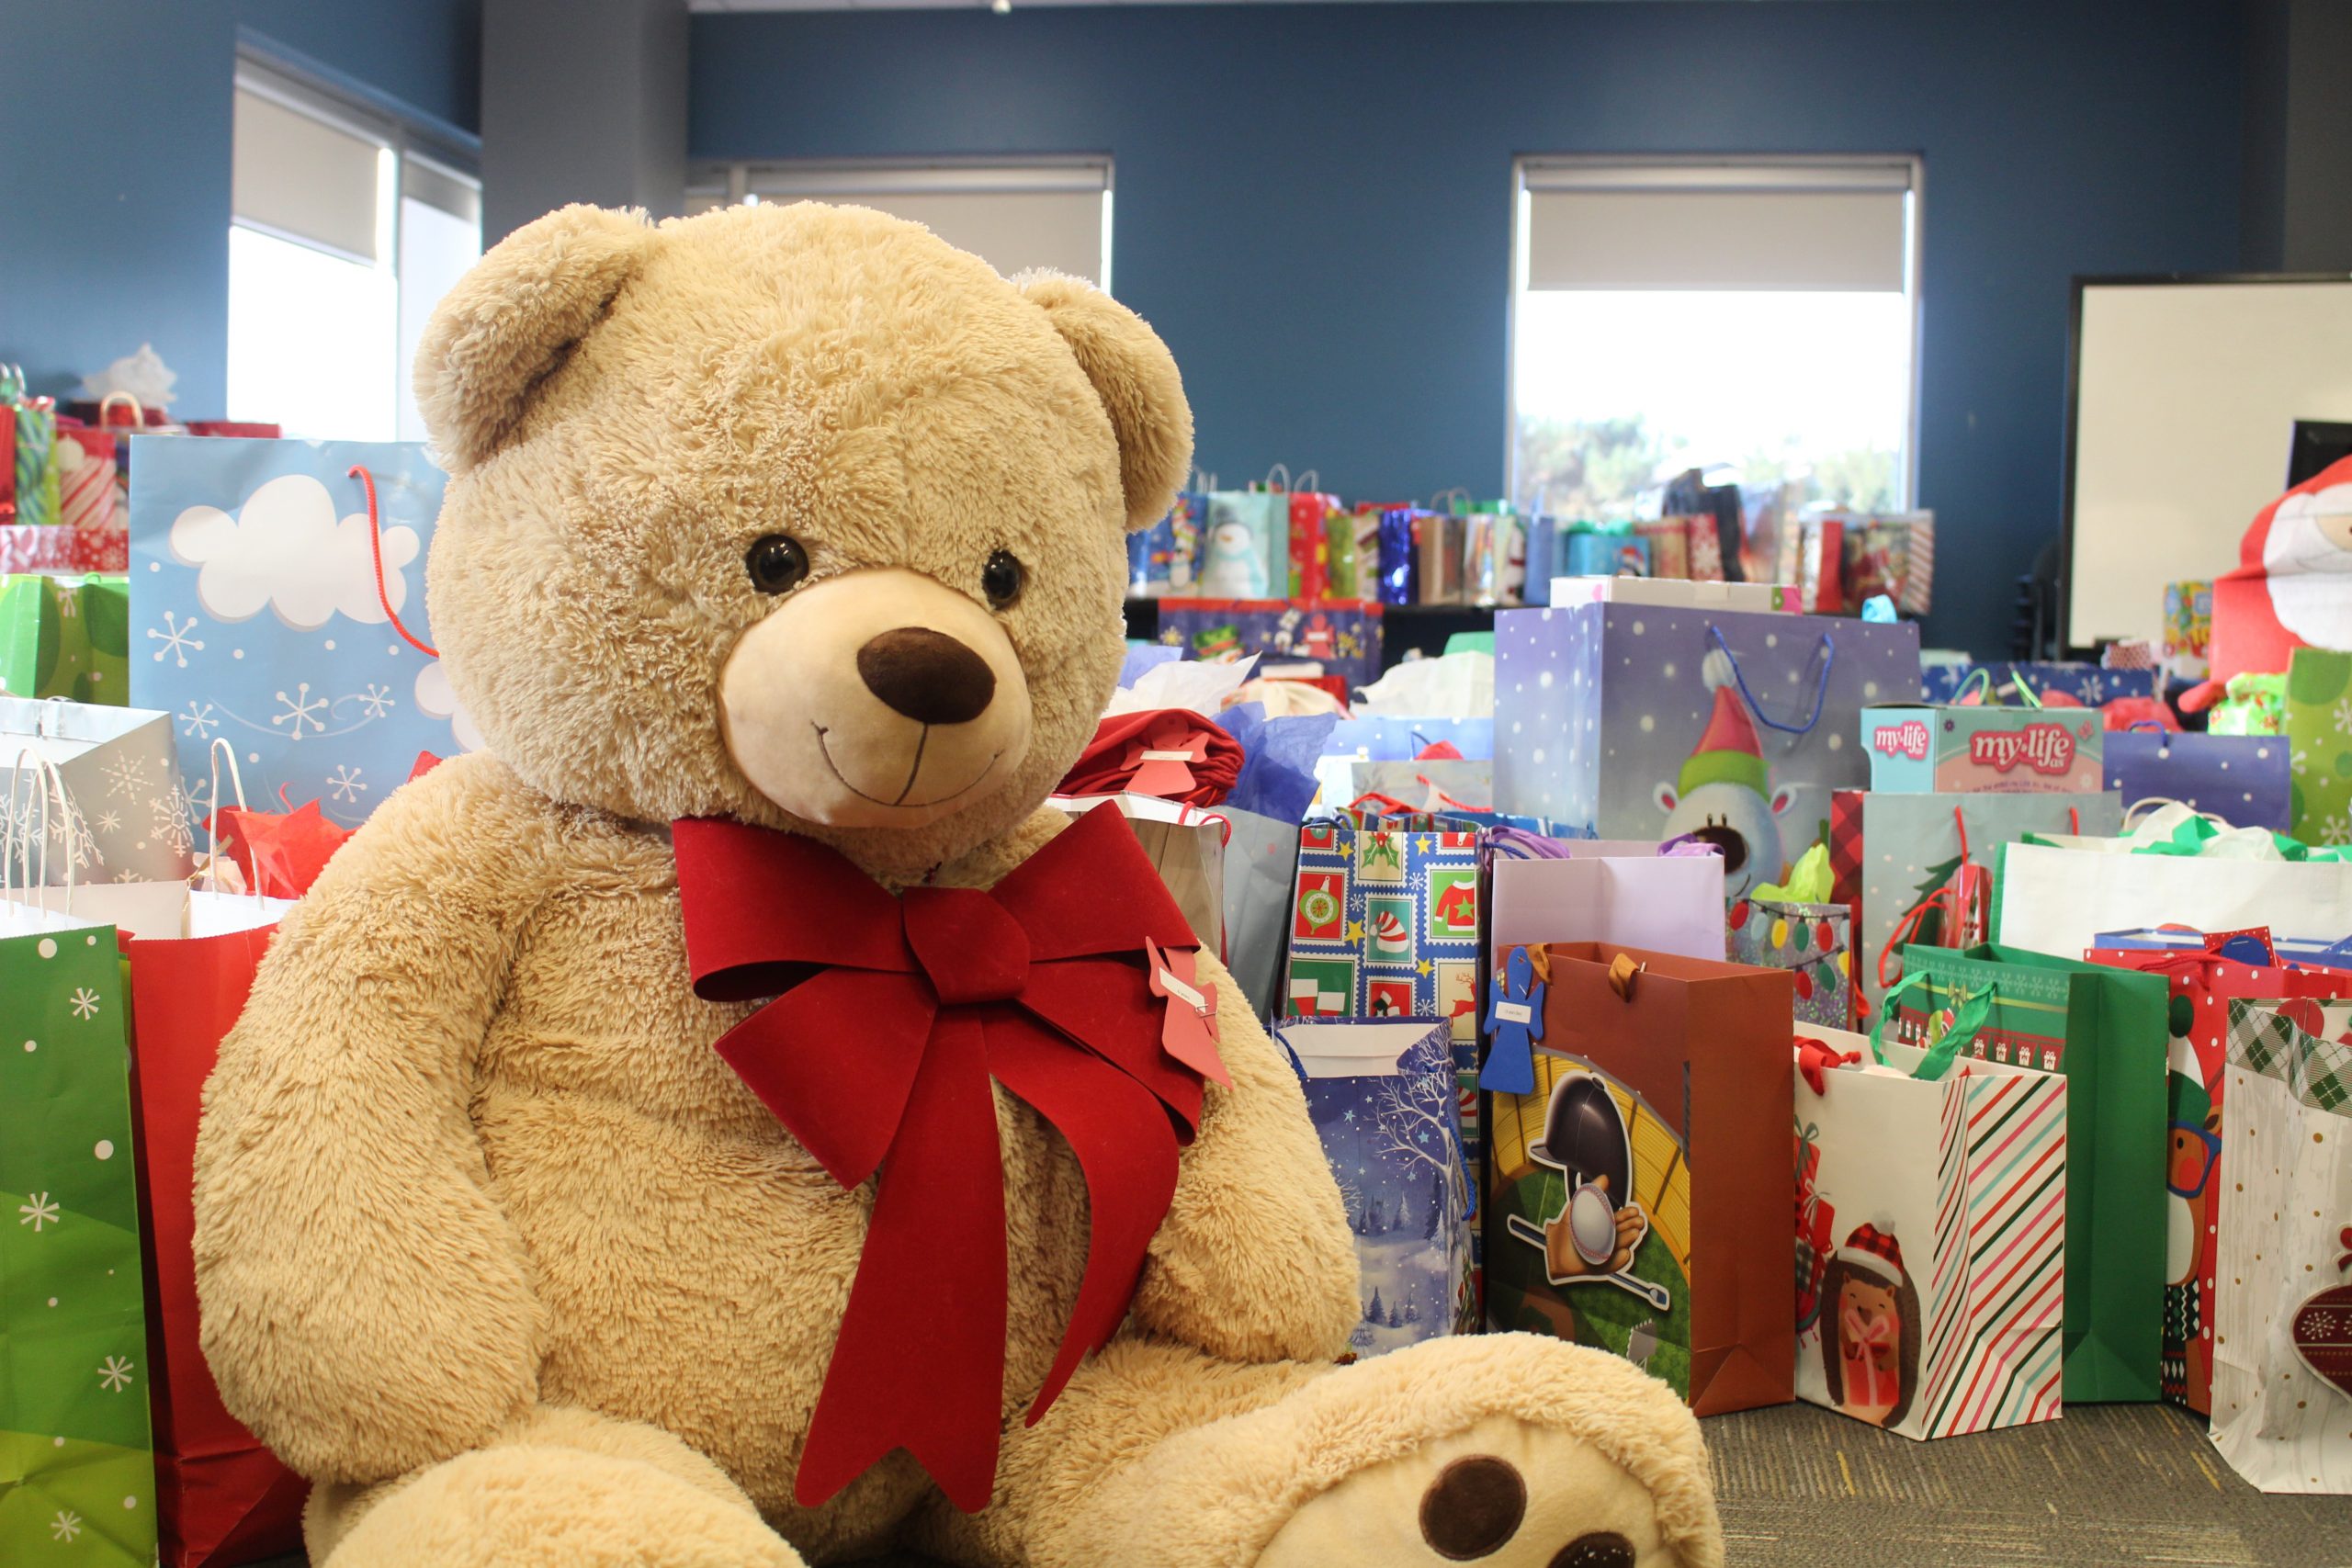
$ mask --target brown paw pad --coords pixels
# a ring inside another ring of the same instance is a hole
[[[1515,1466],[1494,1456],[1471,1456],[1449,1463],[1424,1493],[1419,1506],[1419,1527],[1424,1540],[1437,1554],[1453,1561],[1469,1561],[1493,1554],[1511,1539],[1524,1517],[1527,1495],[1525,1483]]]
[[[1580,1536],[1559,1551],[1551,1561],[1550,1568],[1634,1568],[1635,1553],[1629,1540],[1622,1535],[1609,1531],[1598,1531]]]

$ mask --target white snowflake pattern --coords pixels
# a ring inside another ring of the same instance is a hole
[[[70,1005],[76,1017],[85,1021],[94,1018],[99,1010],[101,998],[95,991],[85,987],[75,988],[70,1000]]]
[[[126,868],[115,874],[112,879],[115,883],[123,884],[134,883],[142,880],[136,869]]]
[[[195,842],[195,815],[193,802],[177,782],[174,781],[165,795],[149,799],[151,834],[162,840],[173,854],[187,853]]]
[[[119,796],[135,800],[144,792],[148,785],[142,757],[126,753],[112,760],[106,768],[108,797]]]
[[[19,1207],[20,1225],[30,1225],[36,1234],[40,1234],[45,1224],[61,1223],[59,1205],[47,1191],[29,1194],[29,1202]]]
[[[177,716],[185,735],[201,739],[209,737],[212,729],[219,728],[220,721],[213,716],[215,705],[190,700],[187,705],[187,711]]]
[[[133,1382],[133,1363],[126,1358],[109,1355],[106,1357],[97,1372],[102,1384],[108,1392],[120,1393]]]
[[[371,683],[356,699],[368,718],[374,719],[385,717],[397,704],[390,694],[390,688]]]
[[[60,1509],[48,1524],[56,1541],[69,1543],[74,1540],[85,1526],[82,1517],[74,1511]]]
[[[146,637],[162,644],[153,654],[154,660],[159,663],[167,656],[174,657],[177,668],[187,668],[188,651],[202,651],[206,643],[191,636],[200,624],[193,615],[184,623],[179,622],[174,612],[164,611],[163,629],[148,628]]]
[[[118,812],[109,810],[100,814],[96,819],[96,829],[104,832],[112,833],[119,830],[121,827],[121,818]]]
[[[2352,736],[2352,696],[2338,701],[2334,706],[2333,716],[2335,728],[2341,734]]]
[[[56,609],[61,618],[72,618],[78,616],[80,610],[79,594],[74,592],[66,592],[57,596]]]
[[[2352,809],[2322,818],[2317,825],[2319,843],[2327,846],[2352,844]]]
[[[356,803],[360,794],[367,792],[370,786],[361,781],[362,769],[340,763],[325,781],[331,798]]]
[[[290,697],[282,691],[276,694],[276,700],[285,706],[286,711],[271,716],[270,722],[273,727],[290,723],[289,737],[297,741],[302,738],[306,723],[313,732],[324,732],[324,722],[313,715],[329,707],[329,700],[324,697],[310,699],[308,682],[298,683],[296,694]]]

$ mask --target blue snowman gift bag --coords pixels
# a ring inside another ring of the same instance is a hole
[[[178,770],[201,807],[209,743],[221,737],[233,742],[247,798],[274,809],[315,799],[329,819],[355,827],[413,771],[420,751],[446,757],[479,742],[430,649],[422,574],[447,479],[418,444],[137,436],[130,517],[130,694],[133,705],[171,713]]]
[[[1275,1024],[1276,1036],[1297,1071],[1328,1164],[1341,1193],[1359,1260],[1363,1317],[1351,1340],[1354,1352],[1372,1355],[1437,1336],[1470,1331],[1476,1325],[1471,1240],[1471,1188],[1456,1122],[1451,1030],[1443,1019],[1285,1019]]]

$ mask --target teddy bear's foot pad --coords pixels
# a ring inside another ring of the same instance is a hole
[[[1412,1565],[1478,1564],[1485,1568],[1665,1568],[1677,1561],[1662,1541],[1649,1494],[1623,1470],[1574,1436],[1497,1415],[1402,1458],[1356,1472],[1306,1503],[1284,1524],[1258,1559],[1257,1568],[1363,1568]]]
[[[802,1568],[802,1559],[743,1502],[729,1500],[649,1463],[552,1445],[519,1444],[470,1452],[433,1467],[373,1505],[334,1548],[325,1568]]]

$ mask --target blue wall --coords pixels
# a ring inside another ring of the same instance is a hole
[[[1510,159],[1519,152],[1917,152],[1926,157],[1920,500],[1938,510],[1943,537],[1930,641],[1993,649],[2006,643],[2014,581],[2058,528],[2069,276],[2077,273],[2229,269],[2239,258],[2242,8],[2224,0],[1823,3],[1214,6],[697,16],[694,25],[691,150],[695,158],[1106,152],[1116,157],[1115,266],[1117,292],[1159,326],[1183,366],[1199,420],[1201,461],[1231,481],[1285,460],[1362,499],[1430,494],[1450,485],[1502,493]]]
[[[478,125],[481,0],[30,0],[10,5],[0,35],[0,360],[23,363],[38,391],[73,391],[81,377],[150,341],[179,375],[175,413],[218,417],[224,399],[233,69],[239,28],[422,115],[469,132]]]

